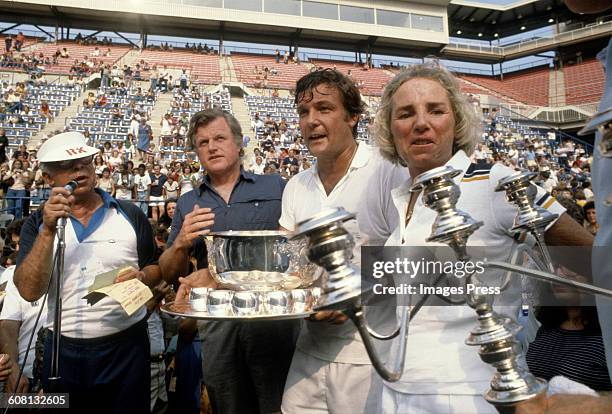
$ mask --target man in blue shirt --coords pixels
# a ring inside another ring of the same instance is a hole
[[[160,259],[163,277],[169,283],[180,281],[190,287],[203,286],[217,286],[208,273],[206,248],[201,237],[212,231],[245,230],[277,230],[281,209],[281,200],[285,183],[279,175],[255,175],[247,172],[241,167],[242,135],[240,125],[232,115],[217,109],[209,109],[196,113],[191,119],[188,138],[207,174],[199,188],[180,197],[177,204],[167,249]],[[204,379],[215,413],[246,413],[279,412],[285,381],[292,358],[299,321],[278,321],[274,322],[207,322],[200,325],[202,345]],[[189,259],[193,254],[197,259],[197,270],[189,275]]]

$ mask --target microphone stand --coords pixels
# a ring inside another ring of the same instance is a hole
[[[58,392],[60,378],[59,371],[59,354],[61,334],[62,293],[63,285],[64,259],[66,245],[65,240],[65,231],[67,219],[63,217],[57,221],[56,230],[58,240],[55,256],[55,265],[52,271],[53,285],[50,289],[54,295],[53,302],[54,310],[53,333],[53,339],[51,353],[51,375],[49,378],[51,392]],[[78,187],[77,181],[71,181],[63,188],[71,193]]]
[[[65,234],[66,218],[59,218],[57,225],[57,243],[55,264],[52,275],[55,278],[52,289],[54,296],[54,304],[53,339],[51,351],[51,375],[49,378],[51,392],[56,392],[59,385],[60,378],[59,371],[59,355],[61,332],[62,297],[64,262],[65,246]]]

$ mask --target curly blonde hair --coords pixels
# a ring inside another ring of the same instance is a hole
[[[461,92],[458,80],[445,68],[435,63],[427,63],[410,66],[399,73],[388,83],[383,93],[375,121],[375,136],[381,155],[386,159],[396,164],[407,166],[406,162],[401,158],[395,146],[390,127],[393,102],[392,98],[400,87],[409,80],[417,78],[428,79],[438,82],[447,92],[455,120],[455,125],[453,149],[453,154],[462,149],[469,156],[473,153],[478,137],[480,121],[474,108],[468,101],[466,96]]]

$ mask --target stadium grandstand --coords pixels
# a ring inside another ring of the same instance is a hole
[[[163,190],[164,198],[172,198],[190,190],[205,174],[188,142],[187,133],[191,116],[204,109],[219,108],[232,113],[240,123],[245,136],[243,167],[258,174],[280,174],[286,181],[315,162],[301,136],[294,94],[297,80],[317,69],[332,68],[354,80],[367,107],[358,124],[358,141],[374,146],[374,119],[386,84],[406,66],[433,61],[450,69],[482,120],[482,136],[474,156],[477,162],[500,162],[517,169],[553,172],[554,185],[547,184],[549,176],[537,177],[555,195],[567,195],[577,206],[584,206],[593,196],[588,192],[594,136],[576,134],[596,112],[604,90],[604,71],[597,56],[612,35],[612,15],[577,15],[569,11],[563,0],[524,0],[490,3],[462,0],[168,0],[142,0],[121,2],[53,0],[0,1],[3,12],[0,18],[0,131],[1,193],[0,231],[4,244],[1,266],[15,265],[16,253],[11,240],[16,222],[35,211],[50,195],[36,156],[42,142],[63,131],[79,131],[101,150],[94,160],[101,188],[139,204],[154,222],[160,244],[167,238],[168,223],[163,224],[136,188],[119,185],[126,173],[134,179],[140,163],[149,175],[159,166],[162,173],[178,183],[178,190]],[[295,155],[298,165],[282,162]],[[145,152],[138,151],[143,141],[148,145]],[[19,179],[15,180],[15,165],[19,165]]]

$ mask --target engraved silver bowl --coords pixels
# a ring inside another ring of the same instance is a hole
[[[264,291],[297,289],[311,286],[323,273],[323,269],[310,262],[307,257],[307,240],[303,239],[290,240],[290,233],[278,231],[228,231],[208,234],[205,239],[208,253],[209,270],[213,278],[225,288],[234,290]]]

